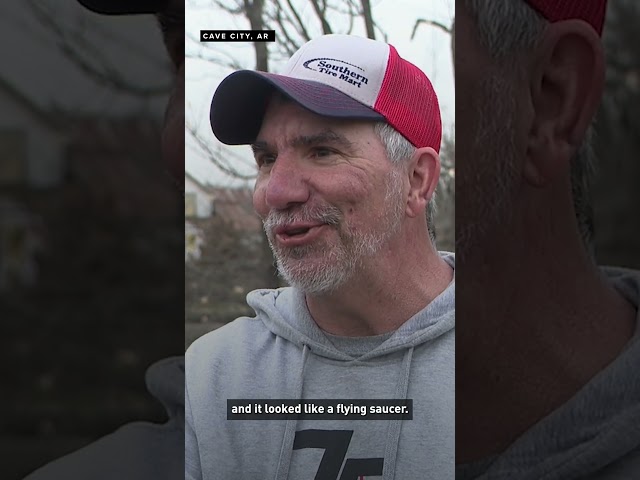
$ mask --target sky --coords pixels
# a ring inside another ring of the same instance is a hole
[[[440,101],[444,131],[454,133],[455,109],[455,96],[449,35],[437,28],[423,24],[418,27],[414,39],[409,38],[418,18],[437,21],[449,27],[452,23],[455,10],[455,0],[371,0],[374,19],[387,35],[388,42],[394,46],[402,57],[410,61],[423,70],[431,80]],[[212,134],[209,123],[209,109],[212,96],[217,86],[233,69],[219,64],[232,60],[243,68],[253,68],[255,61],[252,44],[230,43],[216,43],[203,46],[187,39],[186,82],[186,123],[198,131],[198,136],[215,152],[227,159],[244,174],[251,175],[255,170],[250,150],[248,146],[230,147],[221,145]],[[200,29],[250,29],[244,17],[233,16],[211,6],[211,2],[186,0],[186,35],[198,39]],[[203,183],[226,186],[252,185],[253,181],[237,181],[219,171],[201,151],[187,131],[186,136],[186,170]],[[272,62],[269,69],[277,73],[285,62]],[[303,9],[303,15],[308,15],[310,29],[316,24],[308,9]],[[306,5],[308,0],[291,0],[295,5]],[[354,33],[364,36],[364,26],[354,29]],[[217,63],[197,57],[213,57],[221,61]]]

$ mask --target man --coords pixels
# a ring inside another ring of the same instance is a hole
[[[151,366],[145,375],[148,390],[165,406],[169,419],[164,425],[142,422],[130,423],[80,450],[48,464],[28,476],[28,480],[69,479],[180,479],[183,473],[184,409],[184,358],[168,358]],[[182,192],[184,169],[184,2],[180,0],[150,0],[124,1],[102,0],[79,0],[84,6],[98,13],[109,14],[156,14],[161,28],[166,48],[173,65],[175,73],[174,87],[167,107],[162,137],[162,147],[163,161]]]
[[[458,335],[456,375],[456,477],[462,479],[519,479],[636,478],[640,464],[640,383],[637,371],[640,358],[638,323],[639,274],[621,269],[598,269],[590,254],[591,223],[587,189],[590,166],[590,127],[602,96],[605,66],[601,39],[606,1],[484,0],[458,0],[455,25],[458,134],[456,248],[461,286],[458,292]]]
[[[254,207],[261,217],[280,273],[293,287],[250,292],[246,300],[256,312],[256,318],[241,318],[195,341],[186,353],[186,479],[350,479],[376,477],[408,480],[453,478],[454,370],[454,255],[438,253],[430,237],[426,211],[439,179],[441,124],[437,98],[425,74],[401,57],[391,45],[355,36],[325,35],[309,42],[292,56],[281,75],[249,71],[234,72],[219,85],[211,104],[211,123],[214,134],[225,144],[251,144],[259,171],[254,193]],[[227,399],[280,399],[413,399],[413,419],[381,421],[292,418],[285,420],[227,420]]]

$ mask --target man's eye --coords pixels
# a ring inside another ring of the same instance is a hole
[[[268,166],[274,163],[276,159],[276,156],[271,154],[263,154],[258,157],[258,162],[257,162],[260,167],[264,166]]]
[[[326,157],[334,154],[333,150],[330,149],[325,147],[317,147],[312,149],[312,155],[316,157]]]

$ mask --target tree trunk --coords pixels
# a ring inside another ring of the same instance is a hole
[[[264,24],[263,13],[264,9],[264,0],[254,0],[251,2],[248,0],[244,0],[245,11],[252,30],[264,30]],[[268,51],[266,42],[254,42],[254,47],[256,55],[256,70],[266,72],[269,70],[268,59]]]
[[[362,4],[363,14],[366,29],[367,37],[375,40],[375,31],[374,26],[371,9],[370,0],[362,0]]]

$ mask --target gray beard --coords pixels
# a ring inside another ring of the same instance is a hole
[[[472,148],[472,158],[464,159],[465,163],[458,171],[458,178],[463,180],[458,197],[462,205],[456,205],[457,209],[464,209],[464,221],[456,222],[456,252],[457,262],[465,262],[474,254],[483,256],[483,246],[491,241],[491,235],[509,222],[513,215],[512,203],[518,183],[519,174],[515,160],[516,154],[514,124],[516,114],[515,93],[510,79],[503,79],[498,73],[486,79],[481,90],[483,101],[479,106],[479,123]]]
[[[350,229],[348,225],[343,224],[341,211],[328,203],[315,208],[304,205],[294,212],[272,211],[264,221],[264,228],[275,259],[279,275],[289,284],[308,294],[319,295],[331,293],[343,286],[365,268],[366,264],[398,233],[404,216],[404,203],[401,192],[402,176],[394,167],[388,178],[384,203],[389,209],[371,231],[365,232]],[[337,245],[329,245],[320,240],[308,245],[289,248],[281,248],[276,245],[273,230],[279,226],[294,221],[322,222],[337,230],[339,241]]]

